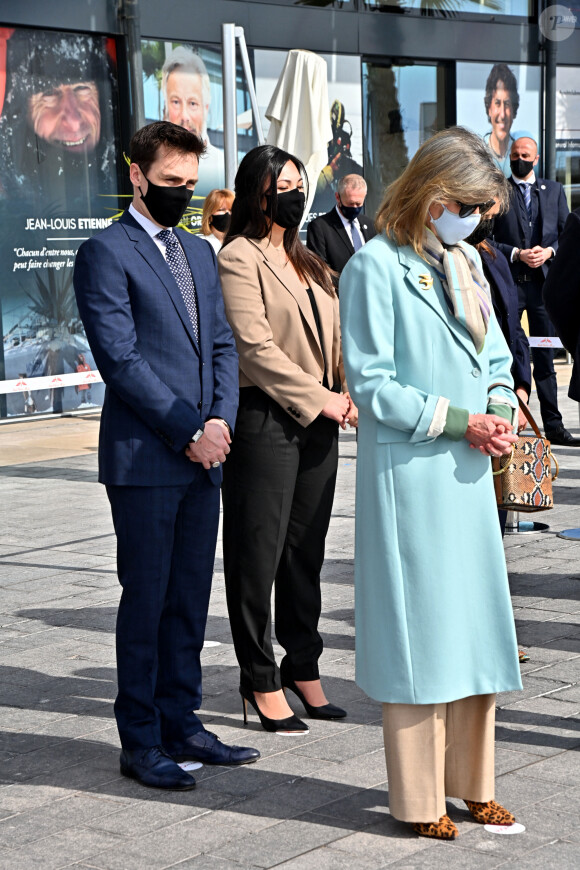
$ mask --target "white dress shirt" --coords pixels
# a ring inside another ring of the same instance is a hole
[[[167,229],[172,232],[174,228],[164,228],[159,226],[138,211],[131,202],[128,210],[131,215],[149,235],[153,240],[165,259],[166,259],[166,246],[156,235],[164,229]]]

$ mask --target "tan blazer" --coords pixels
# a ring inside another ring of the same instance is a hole
[[[279,266],[279,252],[271,247],[268,239],[256,240],[238,237],[219,251],[218,262],[227,318],[233,330],[239,355],[240,387],[257,386],[268,394],[302,425],[306,426],[317,417],[328,400],[329,392],[322,384],[324,372],[324,360],[310,300],[305,286],[301,283],[291,265]],[[327,365],[329,386],[336,384],[344,386],[340,342],[338,298],[329,296],[318,284],[311,283],[311,287],[318,307]]]

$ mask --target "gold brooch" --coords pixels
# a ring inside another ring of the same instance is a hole
[[[419,274],[419,282],[422,287],[427,290],[432,289],[433,285],[433,278],[428,274]]]

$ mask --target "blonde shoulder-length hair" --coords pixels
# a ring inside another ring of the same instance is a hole
[[[201,231],[203,235],[211,235],[211,227],[209,222],[214,213],[222,209],[231,211],[232,206],[235,196],[232,190],[226,189],[213,189],[207,196],[204,202],[202,217]]]
[[[421,146],[399,178],[388,186],[375,220],[378,233],[383,231],[400,246],[409,245],[422,257],[424,229],[429,219],[428,211],[432,203],[451,200],[466,204],[484,203],[496,198],[501,211],[506,209],[509,199],[509,188],[506,178],[494,162],[488,147],[480,137],[462,127],[453,127],[437,133]]]

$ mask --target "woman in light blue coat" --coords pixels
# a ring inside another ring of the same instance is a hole
[[[377,216],[378,235],[350,260],[340,279],[340,302],[344,360],[349,388],[359,410],[355,564],[357,683],[372,697],[382,702],[391,813],[425,835],[454,840],[458,831],[445,812],[445,795],[464,799],[476,821],[512,824],[515,817],[494,801],[493,754],[496,692],[521,689],[515,632],[489,457],[511,452],[514,394],[500,386],[512,387],[510,351],[497,324],[478,252],[464,242],[494,199],[506,203],[506,182],[479,138],[460,127],[439,133],[422,146],[400,178],[389,187]]]

